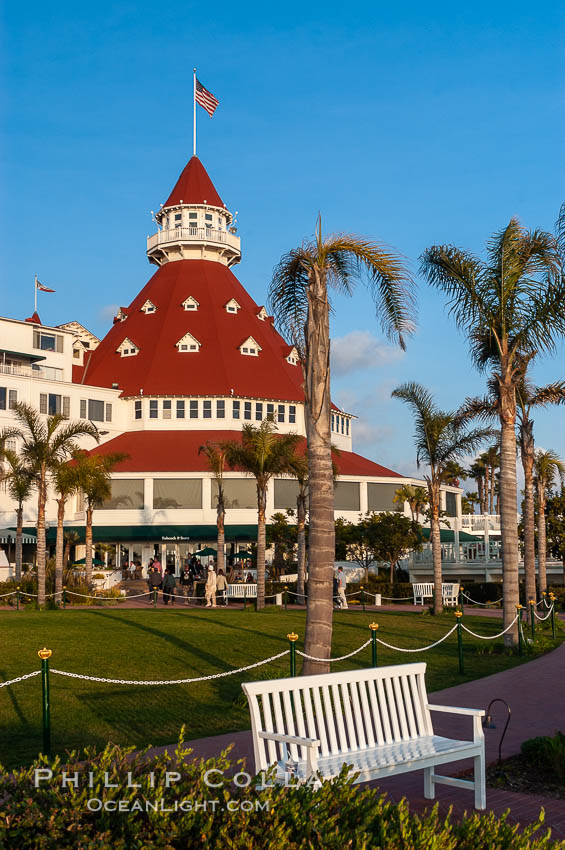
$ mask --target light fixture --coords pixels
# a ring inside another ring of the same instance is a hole
[[[482,721],[482,725],[483,729],[495,729],[496,725],[493,720],[491,712],[491,708],[494,703],[499,702],[503,703],[506,707],[507,711],[507,717],[499,744],[498,753],[498,764],[502,762],[501,750],[503,741],[511,718],[511,709],[508,703],[503,698],[493,698],[488,705],[485,716]]]

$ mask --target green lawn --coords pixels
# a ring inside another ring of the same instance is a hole
[[[294,629],[299,635],[298,649],[303,644],[305,612],[272,609],[259,613],[249,610],[123,610],[113,607],[87,611],[25,611],[0,614],[0,627],[4,647],[0,664],[0,682],[40,668],[37,650],[45,645],[53,650],[51,666],[67,671],[103,677],[135,679],[170,679],[218,672],[245,665],[287,649],[286,634]],[[239,684],[254,677],[270,678],[288,674],[288,657],[249,673],[198,684],[156,687],[111,685],[51,676],[52,732],[54,753],[91,744],[101,747],[108,741],[140,747],[175,742],[181,725],[185,723],[187,739],[249,728],[248,712]],[[379,637],[392,644],[414,648],[437,640],[455,623],[452,612],[437,618],[410,613],[335,612],[333,655],[338,656],[355,649],[369,637],[368,623],[375,619],[379,622]],[[41,747],[41,683],[39,677],[0,690],[0,760],[9,767],[31,761]],[[435,649],[419,654],[403,654],[379,647],[379,664],[424,660],[428,663],[427,681],[429,692],[496,672],[522,662],[516,655],[476,653],[477,646],[490,650],[501,641],[477,641],[465,635],[465,676],[458,673],[456,634]],[[480,634],[494,634],[501,630],[501,619],[468,617],[469,627]],[[370,664],[371,652],[369,646],[360,654],[331,668],[349,669]]]

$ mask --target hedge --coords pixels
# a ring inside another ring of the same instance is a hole
[[[553,842],[543,827],[543,816],[520,832],[505,816],[467,814],[460,821],[439,815],[437,805],[426,815],[411,814],[408,802],[392,803],[378,789],[354,786],[345,772],[318,792],[305,787],[259,789],[256,777],[248,788],[238,788],[232,777],[243,769],[241,763],[230,762],[228,750],[210,761],[189,760],[190,750],[183,745],[182,736],[175,753],[151,758],[110,744],[101,752],[69,753],[65,763],[40,757],[31,767],[9,772],[0,767],[0,846],[49,850],[68,848],[114,848],[118,850],[205,848],[312,850],[319,848],[326,850],[366,850],[370,848],[424,850],[513,850],[565,848],[565,842]],[[34,768],[53,770],[53,778],[34,787]],[[61,788],[62,770],[70,777],[77,770],[79,787]],[[208,788],[204,780],[206,770],[224,771],[210,775],[213,782],[227,779],[223,787]],[[180,780],[166,788],[166,772],[179,771]],[[122,800],[122,811],[92,810],[108,805],[115,806]],[[117,788],[104,787],[104,771]],[[93,772],[92,788],[88,787],[88,772]],[[162,801],[163,810],[150,810]],[[177,802],[186,800],[182,811]],[[241,773],[239,783],[247,780]]]

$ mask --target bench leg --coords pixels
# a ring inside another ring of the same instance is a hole
[[[482,755],[474,757],[474,782],[475,804],[475,808],[479,810],[484,810],[486,807],[486,787],[485,764],[484,751]]]
[[[434,775],[434,767],[424,768],[424,797],[427,799],[434,799],[435,795],[435,788],[433,779]]]

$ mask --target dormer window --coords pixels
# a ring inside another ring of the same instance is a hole
[[[257,316],[262,322],[266,319],[268,315],[266,310],[264,306],[262,306],[260,310],[257,314]]]
[[[149,300],[145,300],[147,301],[141,306],[140,310],[146,314],[154,313],[156,312],[156,308],[154,304]]]
[[[298,365],[299,361],[298,353],[295,347],[293,347],[291,351],[289,353],[286,358],[287,362],[292,365]]]
[[[189,296],[183,303],[182,305],[185,311],[195,311],[199,308],[199,303],[193,296]]]
[[[136,355],[140,350],[130,339],[126,337],[116,351],[123,357]]]
[[[235,299],[232,299],[224,305],[227,313],[236,314],[241,307]]]
[[[176,344],[178,351],[182,353],[194,353],[199,351],[201,345],[199,341],[189,333],[186,333]]]
[[[256,340],[252,337],[248,337],[240,346],[239,349],[242,354],[250,356],[258,356],[260,351],[262,350]]]
[[[114,322],[120,322],[124,321],[127,317],[127,315],[123,308],[119,307],[117,312],[114,318]]]

